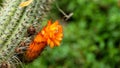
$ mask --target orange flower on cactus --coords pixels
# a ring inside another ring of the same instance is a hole
[[[50,45],[51,49],[52,48],[55,46],[59,46],[63,36],[63,31],[62,26],[58,23],[60,22],[56,21],[52,24],[51,20],[49,20],[47,26],[46,26],[36,35],[34,39],[30,44],[26,52],[25,57],[26,61],[30,61],[28,62],[32,61],[40,55],[43,50],[46,46],[47,44]]]
[[[52,49],[54,46],[59,46],[63,36],[63,29],[61,25],[60,25],[58,21],[55,21],[52,25],[52,21],[50,20],[49,19],[47,26],[46,26],[42,29],[41,33],[44,37],[46,39],[48,46],[49,44]]]

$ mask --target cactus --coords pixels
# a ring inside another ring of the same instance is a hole
[[[52,0],[33,0],[33,1],[29,6],[23,7],[22,8],[18,5],[22,2],[27,0],[5,0],[2,5],[0,9],[0,66],[2,66],[6,64],[8,66],[13,67],[16,65],[11,63],[18,62],[19,60],[18,58],[14,56],[16,46],[17,47],[18,47],[20,42],[25,40],[26,41],[31,41],[31,37],[26,36],[27,32],[26,32],[28,27],[32,25],[36,27],[38,32],[39,29],[40,31],[39,27],[37,29],[37,25],[38,26],[40,26],[43,18],[46,14],[46,13],[49,9],[49,8],[51,1]]]

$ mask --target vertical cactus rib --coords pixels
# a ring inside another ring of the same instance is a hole
[[[10,38],[9,36],[8,41],[7,39],[1,48],[1,51],[4,51],[6,54],[8,50],[8,46],[10,48],[9,53],[9,54],[4,56],[5,60],[6,59],[12,54],[10,53],[13,53],[16,46],[17,44],[18,46],[18,41],[19,43],[21,39],[18,38],[22,38],[25,31],[25,27],[24,23],[25,25],[24,18],[27,16],[24,14],[28,13],[27,12],[21,13],[19,13],[23,15],[21,17],[18,21],[14,21],[14,23],[17,25],[12,28],[12,32],[8,33],[10,34]],[[9,24],[11,24],[10,22]],[[20,9],[19,10],[20,12]],[[26,9],[26,11],[27,11],[27,10]],[[14,20],[14,19],[13,18],[13,20]],[[23,27],[23,25],[24,25],[24,26]],[[11,25],[11,27],[12,27],[12,26]],[[9,30],[9,29],[8,28],[8,30]],[[22,31],[22,29],[23,29],[23,30]],[[2,53],[1,52],[1,54],[2,54]]]
[[[1,27],[5,27],[9,22],[11,18],[16,10],[17,5],[18,5],[20,0],[15,1],[17,0],[12,0],[8,6],[6,6],[8,7],[3,10],[4,12],[1,13],[0,22],[0,24],[3,26]],[[2,29],[3,30],[2,28],[0,31],[0,33]]]
[[[7,31],[9,31],[8,28],[10,29],[11,31],[12,29],[11,28],[14,28],[9,25],[13,25],[14,22],[13,22],[10,24],[9,24],[11,20],[14,16],[14,14],[18,8],[17,9],[18,4],[19,6],[20,0],[19,1],[13,0],[12,1],[5,3],[7,4],[8,3],[7,7],[8,6],[9,7],[4,8],[2,12],[1,10],[2,15],[1,13],[0,20],[0,45],[1,47],[4,40],[5,42],[7,35],[4,35],[10,33]],[[8,25],[10,27],[6,28]],[[14,18],[14,20],[15,20],[15,19]]]

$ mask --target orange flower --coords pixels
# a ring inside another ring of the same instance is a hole
[[[62,26],[58,23],[60,22],[56,21],[52,24],[51,20],[49,21],[48,22],[47,26],[44,27],[41,31],[42,32],[40,32],[36,35],[34,39],[30,44],[26,52],[25,57],[26,61],[31,61],[38,57],[39,55],[43,50],[46,46],[47,44],[50,45],[51,49],[52,48],[55,46],[59,46],[63,36],[63,31]]]
[[[48,46],[49,44],[52,49],[54,46],[59,46],[60,44],[61,39],[62,40],[63,35],[63,31],[62,26],[58,23],[60,22],[56,21],[52,24],[51,20],[49,20],[47,26],[46,26],[42,29],[41,33],[44,37],[46,39]]]

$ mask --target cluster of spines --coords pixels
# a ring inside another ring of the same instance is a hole
[[[4,61],[8,61],[12,56],[13,58],[15,48],[18,47],[20,42],[26,39],[29,39],[30,42],[31,39],[27,37],[26,38],[26,34],[25,36],[28,27],[31,25],[36,26],[40,26],[40,22],[42,18],[46,11],[47,6],[49,6],[48,2],[49,3],[47,0],[42,1],[44,0],[34,0],[29,6],[22,8],[18,5],[23,1],[26,1],[24,0],[9,0],[5,2],[5,6],[7,7],[3,7],[0,12],[1,15],[0,20],[0,63]]]

